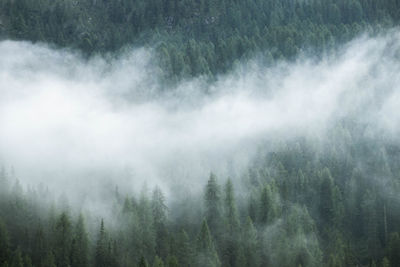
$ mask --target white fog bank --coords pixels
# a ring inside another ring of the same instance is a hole
[[[392,30],[389,34],[375,38],[361,37],[347,45],[338,53],[318,62],[302,59],[295,63],[280,63],[272,67],[264,67],[254,61],[243,65],[209,85],[207,94],[201,92],[205,84],[199,79],[183,81],[170,93],[161,93],[158,69],[152,65],[152,51],[137,49],[113,59],[95,58],[88,61],[71,52],[23,42],[0,41],[0,164],[15,166],[19,179],[28,184],[44,183],[61,191],[72,191],[86,187],[92,190],[99,180],[112,178],[116,183],[138,188],[144,182],[166,186],[172,181],[180,181],[185,184],[203,186],[210,171],[226,175],[244,168],[255,152],[259,143],[265,139],[307,135],[323,135],[327,125],[334,119],[351,115],[365,121],[395,138],[400,128],[400,33]]]

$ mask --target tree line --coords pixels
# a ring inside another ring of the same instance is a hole
[[[230,179],[218,177],[211,172],[202,195],[170,196],[176,201],[167,201],[161,189],[157,187],[150,193],[145,189],[139,195],[125,194],[112,190],[112,197],[103,200],[111,204],[111,218],[94,218],[89,211],[78,211],[64,204],[56,205],[49,191],[42,186],[35,189],[24,190],[17,181],[12,187],[13,173],[2,170],[0,176],[0,266],[97,266],[266,266],[400,266],[400,175],[400,147],[387,140],[360,134],[360,128],[339,124],[331,129],[328,140],[320,144],[314,140],[299,138],[275,144],[275,148],[260,153],[247,171]]]
[[[154,47],[157,55],[157,63],[168,79],[176,80],[182,78],[202,75],[213,76],[231,69],[234,63],[260,54],[268,64],[278,60],[295,58],[299,53],[310,53],[318,57],[366,30],[379,32],[380,29],[397,25],[400,17],[400,2],[396,0],[316,0],[310,1],[288,0],[163,0],[119,0],[113,1],[95,0],[3,0],[0,3],[0,37],[49,43],[62,47],[71,47],[79,50],[88,55],[117,51],[127,45]]]

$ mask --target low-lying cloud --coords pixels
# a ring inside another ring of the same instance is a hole
[[[254,61],[244,63],[228,74],[220,76],[217,81],[210,84],[200,78],[183,81],[173,88],[163,90],[159,71],[152,63],[152,50],[136,49],[116,57],[84,59],[77,53],[24,42],[0,41],[0,160],[6,165],[14,165],[21,180],[32,185],[41,182],[61,191],[74,191],[84,188],[92,188],[101,180],[114,179],[114,183],[138,188],[144,182],[166,186],[173,182],[203,186],[211,170],[229,176],[232,167],[238,172],[246,167],[261,141],[268,139],[308,135],[322,136],[332,121],[350,116],[368,123],[394,139],[399,132],[400,116],[398,110],[400,102],[400,35],[395,29],[388,34],[372,38],[364,36],[348,44],[339,51],[319,61],[303,59],[290,63],[284,61],[268,68]]]

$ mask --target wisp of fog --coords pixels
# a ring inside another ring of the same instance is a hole
[[[396,140],[399,132],[400,116],[398,110],[400,102],[400,34],[396,29],[387,34],[373,38],[365,35],[318,61],[302,58],[294,62],[281,62],[267,67],[255,60],[244,63],[210,83],[201,78],[183,80],[172,88],[164,89],[160,72],[152,62],[154,55],[150,49],[133,49],[116,57],[95,57],[85,60],[77,53],[66,50],[52,49],[45,45],[11,41],[0,41],[0,162],[7,166],[15,166],[18,178],[25,184],[44,183],[57,192],[64,192],[68,195],[78,191],[92,190],[104,182],[139,189],[144,182],[150,185],[157,184],[166,189],[172,182],[202,188],[211,170],[224,177],[243,171],[264,140],[291,138],[295,136],[311,136],[323,138],[328,125],[335,120],[348,117],[367,122],[375,129],[384,133],[386,137]]]

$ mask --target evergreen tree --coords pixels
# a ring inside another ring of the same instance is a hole
[[[335,215],[334,204],[334,192],[333,179],[330,173],[329,169],[325,168],[322,172],[321,176],[322,182],[321,184],[320,195],[319,210],[321,218],[321,225],[325,230],[323,231],[328,231],[327,228],[332,227],[334,222]]]
[[[250,217],[248,217],[244,226],[243,232],[243,236],[242,240],[244,257],[245,261],[245,266],[259,266],[260,262],[258,250],[258,241],[257,232]]]
[[[69,217],[64,211],[59,217],[57,221],[55,226],[54,239],[54,246],[55,262],[58,267],[66,267],[70,266],[70,262],[71,242],[72,236],[71,225]]]
[[[205,195],[205,214],[207,222],[210,226],[211,231],[214,235],[218,235],[220,231],[222,218],[221,209],[221,195],[219,186],[216,177],[212,172],[206,186]]]
[[[153,211],[151,206],[151,202],[149,200],[147,194],[147,190],[145,186],[142,191],[138,207],[138,216],[139,228],[138,226],[140,244],[138,249],[139,249],[141,255],[144,255],[145,258],[152,258],[155,256],[156,240],[153,216]]]
[[[78,220],[75,226],[73,238],[72,242],[71,255],[71,267],[84,267],[89,265],[88,262],[88,246],[89,244],[88,237],[85,226],[84,219],[82,214],[80,214],[78,218]]]
[[[272,194],[269,185],[266,185],[262,190],[261,194],[259,211],[260,213],[258,217],[261,224],[267,224],[273,221],[274,217],[273,205]]]
[[[238,260],[237,256],[238,256],[240,237],[239,234],[240,231],[239,226],[239,222],[235,200],[233,187],[232,183],[230,179],[228,179],[225,188],[224,210],[225,216],[225,232],[223,240],[223,250],[221,255],[222,261],[222,266],[237,266]]]
[[[45,236],[45,234],[41,224],[39,224],[39,225],[34,236],[33,242],[32,255],[33,266],[37,266],[46,265],[43,263],[46,258],[47,254],[49,253],[48,249],[47,240]]]
[[[183,266],[190,266],[193,257],[193,253],[191,245],[189,238],[187,234],[183,229],[178,235],[177,242],[177,251],[176,253],[178,262]]]
[[[161,256],[162,258],[166,258],[169,250],[168,245],[169,240],[168,238],[168,234],[166,226],[167,215],[166,214],[167,210],[167,206],[165,204],[165,199],[160,189],[157,186],[153,192],[152,205],[154,225],[156,237],[155,236],[156,249],[155,251],[157,255]]]
[[[108,241],[105,230],[104,226],[104,222],[105,221],[101,220],[100,228],[96,245],[94,263],[95,267],[108,267],[108,257],[109,259],[108,250]]]
[[[197,240],[197,246],[196,253],[197,251],[196,260],[196,266],[213,267],[220,266],[220,264],[218,256],[209,230],[208,225],[206,220],[204,220],[202,224],[201,229],[198,235]]]

